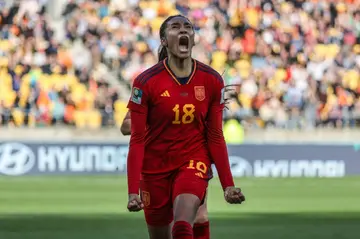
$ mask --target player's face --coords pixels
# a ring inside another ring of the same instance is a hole
[[[166,39],[163,43],[163,45],[167,46],[171,54],[176,57],[181,59],[185,59],[191,57],[191,52],[194,45],[194,35],[195,35],[192,24],[185,18],[181,17],[175,17],[168,22],[166,33]]]

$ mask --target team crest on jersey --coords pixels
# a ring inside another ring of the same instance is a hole
[[[200,101],[203,101],[205,98],[205,87],[203,86],[195,86],[194,88],[195,94],[195,98]]]
[[[142,191],[141,194],[141,199],[144,204],[145,207],[148,207],[150,204],[150,193],[146,191]]]
[[[142,90],[136,87],[133,87],[131,98],[131,101],[137,104],[141,104],[142,98],[143,93]]]

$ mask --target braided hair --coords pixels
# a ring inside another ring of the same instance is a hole
[[[165,38],[167,25],[169,21],[176,17],[181,17],[186,19],[189,20],[189,19],[182,15],[172,15],[174,16],[169,16],[162,24],[160,27],[160,29],[159,33],[160,39],[164,39]],[[160,46],[158,52],[158,60],[159,62],[163,60],[168,57],[167,48],[161,45]]]

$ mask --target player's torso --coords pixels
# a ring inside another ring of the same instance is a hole
[[[196,158],[207,157],[207,153],[205,135],[205,124],[208,111],[211,101],[209,84],[206,84],[206,74],[195,67],[191,76],[186,84],[179,84],[177,79],[172,76],[172,74],[166,68],[149,82],[151,90],[150,102],[148,112],[148,126],[146,140],[146,153],[152,155],[157,155],[162,159],[162,163],[171,165],[173,161],[178,162],[182,160],[190,160],[188,157]]]

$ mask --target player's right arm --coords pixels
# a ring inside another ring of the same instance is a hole
[[[246,200],[242,193],[240,188],[235,187],[230,168],[229,158],[225,141],[222,128],[223,125],[222,120],[223,111],[225,104],[225,100],[224,96],[225,88],[224,83],[220,75],[217,75],[216,79],[213,82],[213,87],[211,105],[210,104],[207,120],[207,141],[210,155],[215,165],[218,172],[219,178],[224,191],[224,195],[227,202],[232,203],[240,203]]]
[[[148,111],[148,92],[147,85],[142,84],[140,79],[135,79],[134,84],[132,90],[132,94],[129,102],[128,107],[130,111],[131,127],[131,135],[129,147],[129,152],[127,162],[127,170],[128,186],[129,202],[128,207],[130,211],[139,211],[135,209],[141,210],[140,204],[142,205],[141,201],[134,206],[134,210],[130,209],[132,201],[138,201],[140,197],[138,197],[140,185],[140,179],[141,171],[143,163],[144,156],[145,140],[145,135],[146,123]]]
[[[131,133],[131,124],[130,113],[129,110],[126,114],[121,126],[120,130],[122,134],[126,136],[126,135],[130,135]]]

